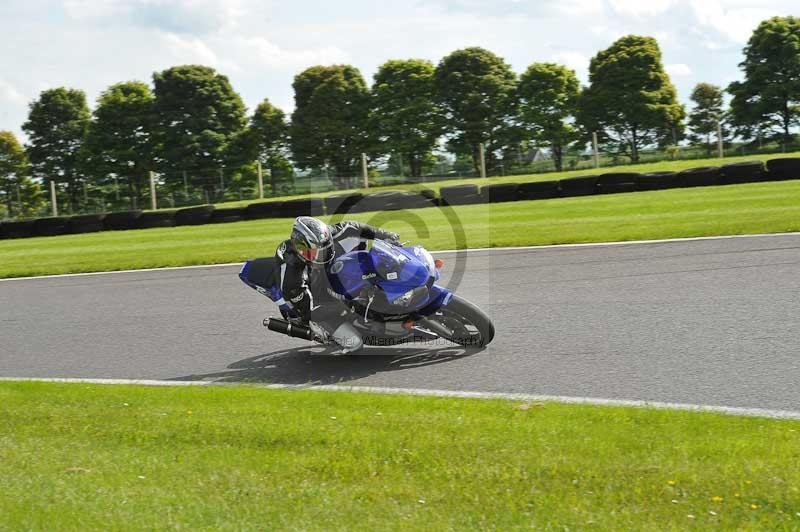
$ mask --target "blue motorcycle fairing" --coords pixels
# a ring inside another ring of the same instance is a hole
[[[424,286],[428,289],[424,298],[414,302],[413,307],[402,307],[403,312],[416,312],[423,308],[427,312],[433,312],[448,302],[452,294],[446,289],[434,284],[440,275],[433,264],[433,259],[427,251],[420,247],[403,248],[377,240],[369,252],[363,251],[354,251],[336,259],[327,270],[331,287],[338,293],[351,300],[356,298],[370,285],[376,285],[385,293],[387,300],[391,303],[414,289]]]
[[[294,313],[284,299],[281,291],[278,285],[275,281],[275,266],[273,257],[268,257],[246,261],[240,270],[239,275],[240,279],[246,284],[261,294],[267,297],[278,305],[281,310],[290,315],[294,315]]]

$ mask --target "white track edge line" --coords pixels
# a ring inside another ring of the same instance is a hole
[[[203,386],[250,386],[268,389],[362,393],[472,399],[494,399],[612,407],[621,407],[713,413],[744,417],[754,417],[789,420],[800,420],[800,411],[796,411],[712,405],[701,405],[652,401],[630,400],[515,393],[403,388],[366,386],[269,384],[215,382],[211,381],[178,381],[143,379],[69,378],[26,378],[0,377],[0,382],[36,382],[117,385],[130,385],[180,387]]]
[[[787,232],[785,233],[773,233],[711,236],[648,240],[641,240],[606,242],[540,245],[532,246],[472,248],[449,250],[431,250],[432,255],[449,254],[464,252],[472,253],[476,252],[511,251],[546,249],[560,249],[633,245],[688,242],[699,241],[773,237],[800,236],[800,232]],[[241,266],[244,261],[240,262],[215,264],[166,267],[94,272],[74,273],[34,276],[6,278],[0,278],[0,282],[92,276],[121,274],[154,272],[195,269],[204,269]]]

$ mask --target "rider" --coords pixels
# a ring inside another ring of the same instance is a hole
[[[284,298],[300,320],[314,329],[321,327],[322,331],[315,332],[328,334],[341,348],[341,354],[357,351],[363,347],[362,338],[349,319],[350,311],[340,303],[342,297],[331,289],[327,278],[326,267],[336,257],[355,250],[364,250],[368,240],[380,239],[399,244],[399,234],[354,221],[345,221],[330,226],[315,218],[304,216],[295,219],[290,237],[278,246],[275,256],[280,275],[280,289]]]

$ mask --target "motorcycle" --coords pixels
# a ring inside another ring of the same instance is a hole
[[[375,240],[370,250],[356,250],[338,257],[325,268],[331,294],[350,310],[354,325],[361,333],[366,346],[389,346],[418,341],[433,341],[441,339],[469,348],[479,348],[488,345],[495,335],[493,322],[480,308],[436,283],[439,279],[443,261],[437,260],[422,246],[405,247],[381,240]],[[238,273],[243,282],[279,305],[282,318],[268,317],[263,322],[269,330],[293,337],[325,344],[332,342],[326,335],[320,334],[318,328],[301,323],[283,297],[279,287],[280,274],[273,257],[247,261]]]

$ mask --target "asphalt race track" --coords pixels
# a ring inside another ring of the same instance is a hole
[[[464,357],[459,349],[441,346],[368,349],[362,357],[323,357],[313,345],[267,332],[260,320],[272,310],[270,301],[238,281],[236,266],[6,281],[0,283],[0,377],[73,377],[237,381],[300,384],[313,383],[523,393],[790,410],[800,410],[800,236],[794,235],[604,246],[470,251],[465,275],[457,292],[482,306],[496,321],[497,339],[484,351]],[[446,260],[445,271],[454,267],[453,255],[439,255]]]

